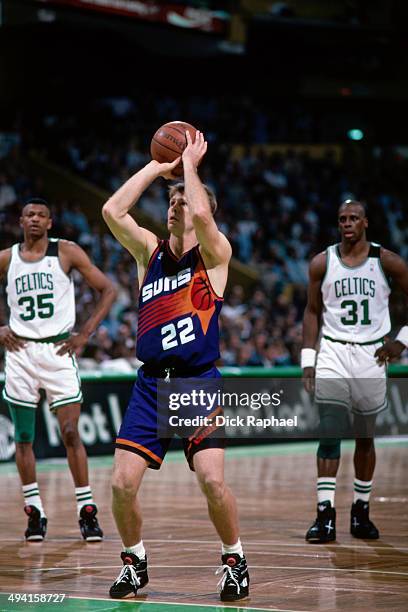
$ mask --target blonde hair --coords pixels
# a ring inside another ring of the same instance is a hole
[[[207,194],[209,201],[211,211],[214,216],[217,209],[217,201],[214,193],[207,185],[203,184],[203,186]],[[176,194],[174,193],[179,193],[184,194],[185,188],[183,181],[169,186],[168,193],[170,199]]]

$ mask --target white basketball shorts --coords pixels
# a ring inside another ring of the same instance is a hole
[[[386,366],[378,364],[374,354],[383,344],[382,342],[365,345],[335,342],[322,338],[317,358],[316,369],[315,402],[323,404],[343,405],[351,409],[353,413],[367,415],[375,414],[387,408],[387,389]]]
[[[3,391],[4,400],[16,406],[37,407],[40,397],[39,389],[44,389],[49,406],[52,411],[67,404],[82,402],[82,393],[76,357],[66,354],[62,356],[56,353],[60,347],[51,342],[42,342],[26,341],[26,346],[18,351],[7,351],[5,365],[5,383]]]

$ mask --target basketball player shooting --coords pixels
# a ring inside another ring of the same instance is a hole
[[[160,240],[153,233],[138,225],[129,212],[150,184],[159,177],[174,179],[172,172],[180,162],[180,156],[169,164],[153,160],[128,180],[103,206],[103,216],[114,235],[136,260],[140,287],[137,356],[144,364],[140,369],[116,442],[115,460],[113,476],[113,513],[123,543],[122,558],[123,568],[110,589],[111,597],[120,599],[134,596],[148,581],[147,560],[141,534],[142,518],[137,496],[140,485],[147,467],[159,470],[171,440],[157,437],[157,383],[160,378],[216,378],[221,376],[213,364],[219,357],[219,340],[218,317],[221,309],[231,255],[231,247],[227,239],[218,229],[213,217],[216,207],[215,195],[200,180],[196,170],[208,147],[201,132],[196,132],[194,144],[188,131],[186,135],[187,145],[182,155],[184,182],[170,186],[167,226],[170,233],[169,240]],[[249,576],[239,537],[237,512],[235,499],[224,481],[224,440],[210,435],[194,445],[183,439],[186,458],[207,500],[209,515],[222,542],[221,601],[232,601],[248,596]]]

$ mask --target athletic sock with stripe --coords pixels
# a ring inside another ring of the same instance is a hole
[[[92,496],[92,492],[89,485],[82,487],[76,487],[75,490],[77,505],[78,517],[81,510],[84,505],[95,504]]]
[[[332,507],[334,507],[335,492],[336,486],[336,477],[318,477],[317,482],[317,493],[318,503],[321,503],[325,501],[330,501]]]
[[[22,485],[23,497],[24,495],[24,501],[26,506],[31,505],[36,507],[40,512],[42,518],[46,517],[42,503],[39,491],[38,482],[34,482],[26,485]]]
[[[373,480],[367,481],[360,480],[356,478],[354,480],[354,498],[353,502],[356,503],[357,500],[361,500],[365,502],[369,502],[370,495],[372,487]]]

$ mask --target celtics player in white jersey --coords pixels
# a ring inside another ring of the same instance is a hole
[[[93,500],[88,478],[87,455],[78,433],[78,424],[82,395],[76,358],[90,336],[108,313],[117,293],[110,280],[92,264],[85,252],[74,242],[47,238],[52,222],[47,202],[39,198],[32,198],[24,206],[20,220],[24,235],[24,241],[0,252],[0,278],[6,277],[7,299],[10,313],[9,324],[0,327],[0,343],[6,350],[5,382],[3,397],[8,404],[15,427],[16,462],[21,480],[28,523],[25,535],[27,540],[41,540],[45,537],[47,521],[37,483],[35,458],[32,447],[35,433],[35,414],[40,397],[39,390],[44,388],[50,409],[56,414],[67,453],[69,467],[74,481],[80,529],[83,537],[88,541],[100,541],[103,535],[96,518],[97,509]],[[77,269],[90,286],[100,293],[100,298],[91,316],[77,333],[73,333],[75,318],[74,285],[71,272]]]
[[[306,534],[306,540],[313,544],[336,540],[336,513],[334,504],[337,473],[340,461],[340,439],[336,437],[349,407],[354,414],[355,440],[354,466],[355,470],[354,499],[351,509],[351,534],[356,538],[376,539],[380,536],[378,530],[369,518],[369,501],[375,465],[375,452],[373,434],[376,414],[387,407],[386,390],[386,362],[388,358],[397,357],[408,344],[408,327],[403,327],[396,340],[384,344],[383,337],[390,332],[389,299],[390,289],[386,278],[392,278],[408,296],[408,266],[398,255],[366,240],[367,219],[364,204],[347,199],[339,208],[338,219],[341,242],[328,248],[313,258],[310,265],[308,299],[303,322],[303,346],[301,358],[304,384],[307,390],[315,393],[315,400],[319,407],[322,436],[317,453],[317,518]],[[321,337],[318,353],[316,349],[320,331]]]

